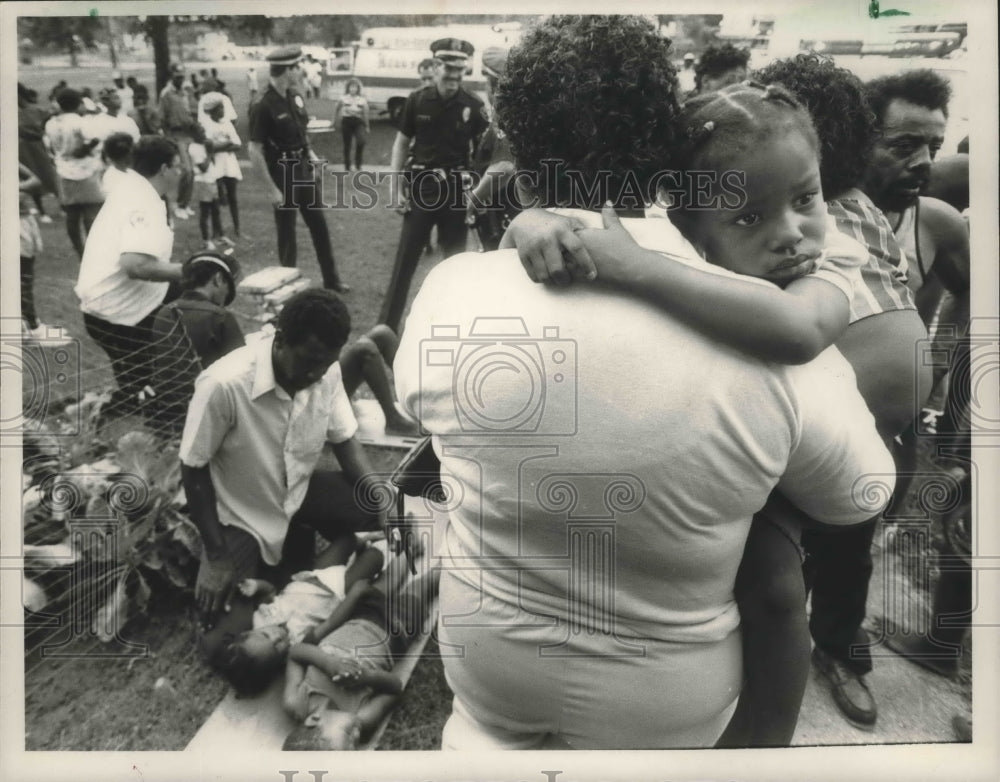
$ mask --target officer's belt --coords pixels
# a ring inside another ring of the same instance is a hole
[[[284,149],[267,140],[266,144],[268,150],[280,157],[288,157],[299,158],[307,156],[307,148],[304,146]]]

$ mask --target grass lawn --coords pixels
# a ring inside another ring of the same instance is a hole
[[[90,638],[74,646],[70,657],[41,657],[40,646],[48,634],[31,633],[26,639],[26,748],[50,750],[181,750],[225,693],[224,685],[200,662],[194,646],[194,628],[190,597],[174,591],[151,603],[148,612],[125,627],[126,640],[149,648],[147,656],[95,656],[115,651]],[[389,278],[402,218],[380,204],[368,210],[331,209],[326,214],[340,275],[354,289],[344,297],[352,315],[355,338],[374,325]],[[39,319],[63,327],[81,344],[80,383],[83,391],[113,384],[106,356],[86,334],[73,290],[79,267],[55,199],[48,196],[44,206],[55,222],[41,226],[45,249],[36,262],[35,298]],[[444,684],[439,658],[422,660],[380,747],[386,749],[432,749],[439,746],[441,725],[450,710],[450,694]],[[235,251],[245,274],[278,263],[273,214],[254,172],[245,168],[239,194],[242,234]],[[72,87],[91,86],[95,92],[110,82],[111,68],[34,68],[21,66],[18,79],[44,96],[62,78]],[[247,136],[244,67],[220,62],[219,70],[241,115],[236,125],[244,141]],[[386,121],[375,121],[365,158],[372,166],[387,166],[395,131]],[[181,261],[202,246],[196,218],[176,223],[173,261]],[[321,280],[309,233],[298,219],[299,268],[316,284]],[[339,132],[313,135],[314,150],[338,169],[342,160]],[[233,305],[245,332],[256,330],[255,306],[239,297]],[[311,115],[332,120],[336,102],[325,98],[307,101]],[[154,82],[151,65],[123,68],[151,87]],[[411,297],[438,256],[427,256],[416,274]],[[229,212],[223,207],[223,226],[230,229]],[[26,391],[32,379],[25,375]],[[62,393],[76,394],[72,386]]]

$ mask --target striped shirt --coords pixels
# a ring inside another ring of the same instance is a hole
[[[912,294],[906,286],[904,275],[905,261],[899,245],[885,216],[865,195],[858,193],[856,197],[852,196],[828,201],[828,211],[835,219],[838,230],[862,244],[869,251],[868,261],[860,268],[863,285],[857,286],[851,304],[850,321],[854,322],[870,316],[889,311],[916,309]]]

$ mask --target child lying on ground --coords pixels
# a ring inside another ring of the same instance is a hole
[[[315,569],[294,574],[289,584],[278,594],[270,582],[260,579],[244,579],[238,586],[239,593],[246,598],[255,598],[258,603],[252,617],[252,628],[219,646],[210,659],[211,665],[231,683],[240,696],[251,696],[262,692],[282,666],[285,653],[291,644],[307,639],[315,641],[312,631],[332,614],[358,584],[367,587],[383,568],[384,556],[380,548],[360,541],[356,536],[350,535],[333,543],[320,557],[321,566]]]
[[[292,750],[353,749],[367,739],[403,689],[401,680],[392,672],[395,659],[423,629],[430,599],[436,588],[436,575],[419,576],[407,582],[408,570],[405,558],[397,555],[373,585],[370,579],[360,578],[347,587],[346,595],[317,625],[302,627],[302,597],[288,600],[288,592],[300,581],[294,581],[276,598],[286,604],[300,621],[256,625],[254,630],[243,634],[223,650],[220,670],[241,695],[260,692],[270,684],[281,665],[285,663],[284,707],[301,725],[288,736],[283,748]],[[284,617],[284,608],[279,608],[276,614],[261,620]],[[253,589],[268,591],[268,587],[255,582]]]

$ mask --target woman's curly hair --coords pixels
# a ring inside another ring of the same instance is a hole
[[[649,184],[656,172],[661,170],[675,142],[675,123],[678,112],[676,72],[669,55],[670,43],[647,21],[635,16],[554,16],[533,28],[509,54],[505,73],[499,82],[496,100],[498,123],[507,135],[519,168],[538,173],[553,170],[542,162],[558,160],[595,192],[573,187],[569,205],[597,209],[606,199],[623,206],[621,195],[637,181],[645,201],[650,201]],[[545,206],[564,201],[568,179],[558,175],[541,179],[539,196]],[[602,180],[606,186],[592,187]]]
[[[862,81],[849,70],[837,66],[829,58],[814,54],[800,54],[794,57],[774,62],[754,74],[755,79],[769,83],[778,83],[784,86],[804,104],[810,113],[820,142],[821,160],[821,178],[824,197],[830,199],[859,184],[867,168],[876,134],[875,117],[869,106]]]

